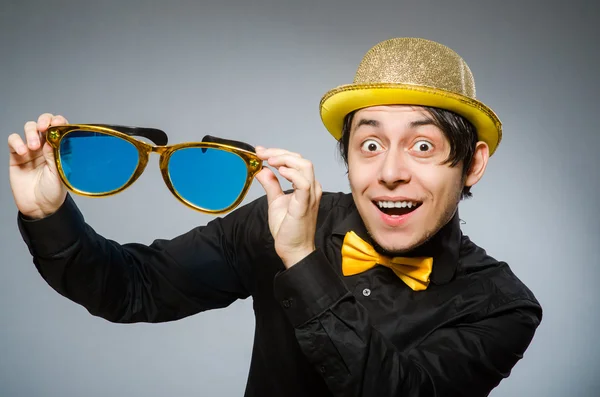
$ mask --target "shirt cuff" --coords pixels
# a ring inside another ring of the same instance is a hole
[[[346,295],[350,293],[341,278],[334,270],[321,250],[316,250],[290,268],[277,274],[274,281],[274,295],[284,310],[293,326],[297,327],[317,316],[340,300]]]
[[[51,257],[65,250],[73,245],[80,237],[84,232],[86,226],[83,216],[68,193],[65,200],[59,209],[54,213],[42,219],[29,219],[19,212],[17,221],[20,232],[29,249],[32,256],[39,257]]]

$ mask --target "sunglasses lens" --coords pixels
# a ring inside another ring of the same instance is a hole
[[[139,162],[139,156],[137,148],[129,142],[121,138],[97,132],[78,130],[69,133],[63,137],[59,149],[61,165],[65,176],[68,181],[74,188],[87,193],[98,194],[110,192],[120,188],[131,178]]]
[[[248,172],[245,161],[238,155],[224,150],[213,148],[184,148],[173,152],[169,160],[168,170],[171,182],[178,194],[192,205],[211,211],[220,211],[232,205],[242,192],[246,182]]]

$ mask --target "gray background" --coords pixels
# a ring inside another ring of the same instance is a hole
[[[461,53],[475,74],[478,97],[495,110],[504,124],[504,140],[470,201],[460,204],[465,232],[492,255],[509,263],[519,277],[534,291],[545,309],[545,318],[523,360],[517,364],[511,376],[494,391],[492,396],[598,396],[600,347],[595,337],[600,325],[597,307],[599,220],[597,205],[600,135],[598,131],[598,1],[424,1],[406,2],[346,1],[294,2],[220,1],[210,5],[200,1],[44,2],[2,0],[0,11],[0,113],[2,141],[43,112],[61,113],[72,122],[93,122],[148,126],[165,129],[173,142],[197,140],[207,133],[297,151],[314,162],[318,179],[328,191],[348,190],[343,167],[335,153],[335,143],[322,126],[317,110],[321,95],[334,86],[351,82],[360,59],[371,46],[390,37],[414,36],[437,40]],[[161,325],[115,325],[95,317],[52,291],[38,275],[16,227],[16,212],[6,170],[0,174],[0,396],[241,396],[247,376],[254,324],[250,298],[224,309]],[[101,234],[123,243],[173,237],[211,219],[179,205],[164,186],[154,157],[144,175],[130,190],[109,199],[75,198],[89,223]],[[246,202],[264,193],[255,182]],[[0,151],[0,163],[8,164],[7,149]]]

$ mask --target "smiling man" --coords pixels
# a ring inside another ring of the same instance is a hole
[[[347,148],[343,148],[348,164],[350,184],[356,206],[371,236],[384,249],[391,252],[404,252],[425,242],[450,220],[455,213],[464,188],[473,186],[482,176],[488,159],[488,147],[482,142],[475,142],[476,135],[474,129],[466,127],[467,123],[454,114],[434,109],[427,110],[421,107],[395,105],[391,106],[376,106],[363,109],[347,117],[352,121]],[[462,128],[440,121],[442,114],[460,124]],[[450,141],[449,137],[465,135],[462,142]],[[438,120],[434,119],[433,114],[438,114]]]
[[[515,276],[507,264],[491,257],[461,232],[457,205],[480,179],[501,138],[501,123],[491,110],[475,98],[475,85],[469,68],[455,52],[440,44],[423,39],[401,38],[380,42],[364,56],[353,83],[330,90],[321,100],[321,116],[328,131],[338,140],[340,151],[347,165],[351,194],[321,192],[310,161],[288,150],[256,147],[257,155],[293,184],[293,192],[285,193],[273,171],[265,166],[257,175],[266,196],[171,240],[157,240],[150,245],[117,243],[98,235],[86,222],[60,181],[51,149],[40,137],[50,126],[68,123],[63,117],[46,114],[25,125],[26,142],[17,134],[9,136],[11,184],[19,212],[18,225],[41,275],[56,291],[84,306],[90,313],[118,323],[172,321],[252,296],[256,320],[255,341],[245,396],[485,396],[507,376],[526,351],[542,318],[542,310],[531,291]]]

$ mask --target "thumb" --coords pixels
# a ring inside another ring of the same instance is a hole
[[[284,194],[278,179],[272,171],[268,168],[264,167],[255,177],[263,187],[266,193],[268,202],[269,204],[279,197]]]
[[[53,147],[47,142],[44,142],[44,144],[42,148],[42,153],[46,161],[46,163],[49,168],[54,174],[58,175],[58,172],[55,160],[54,151]]]

